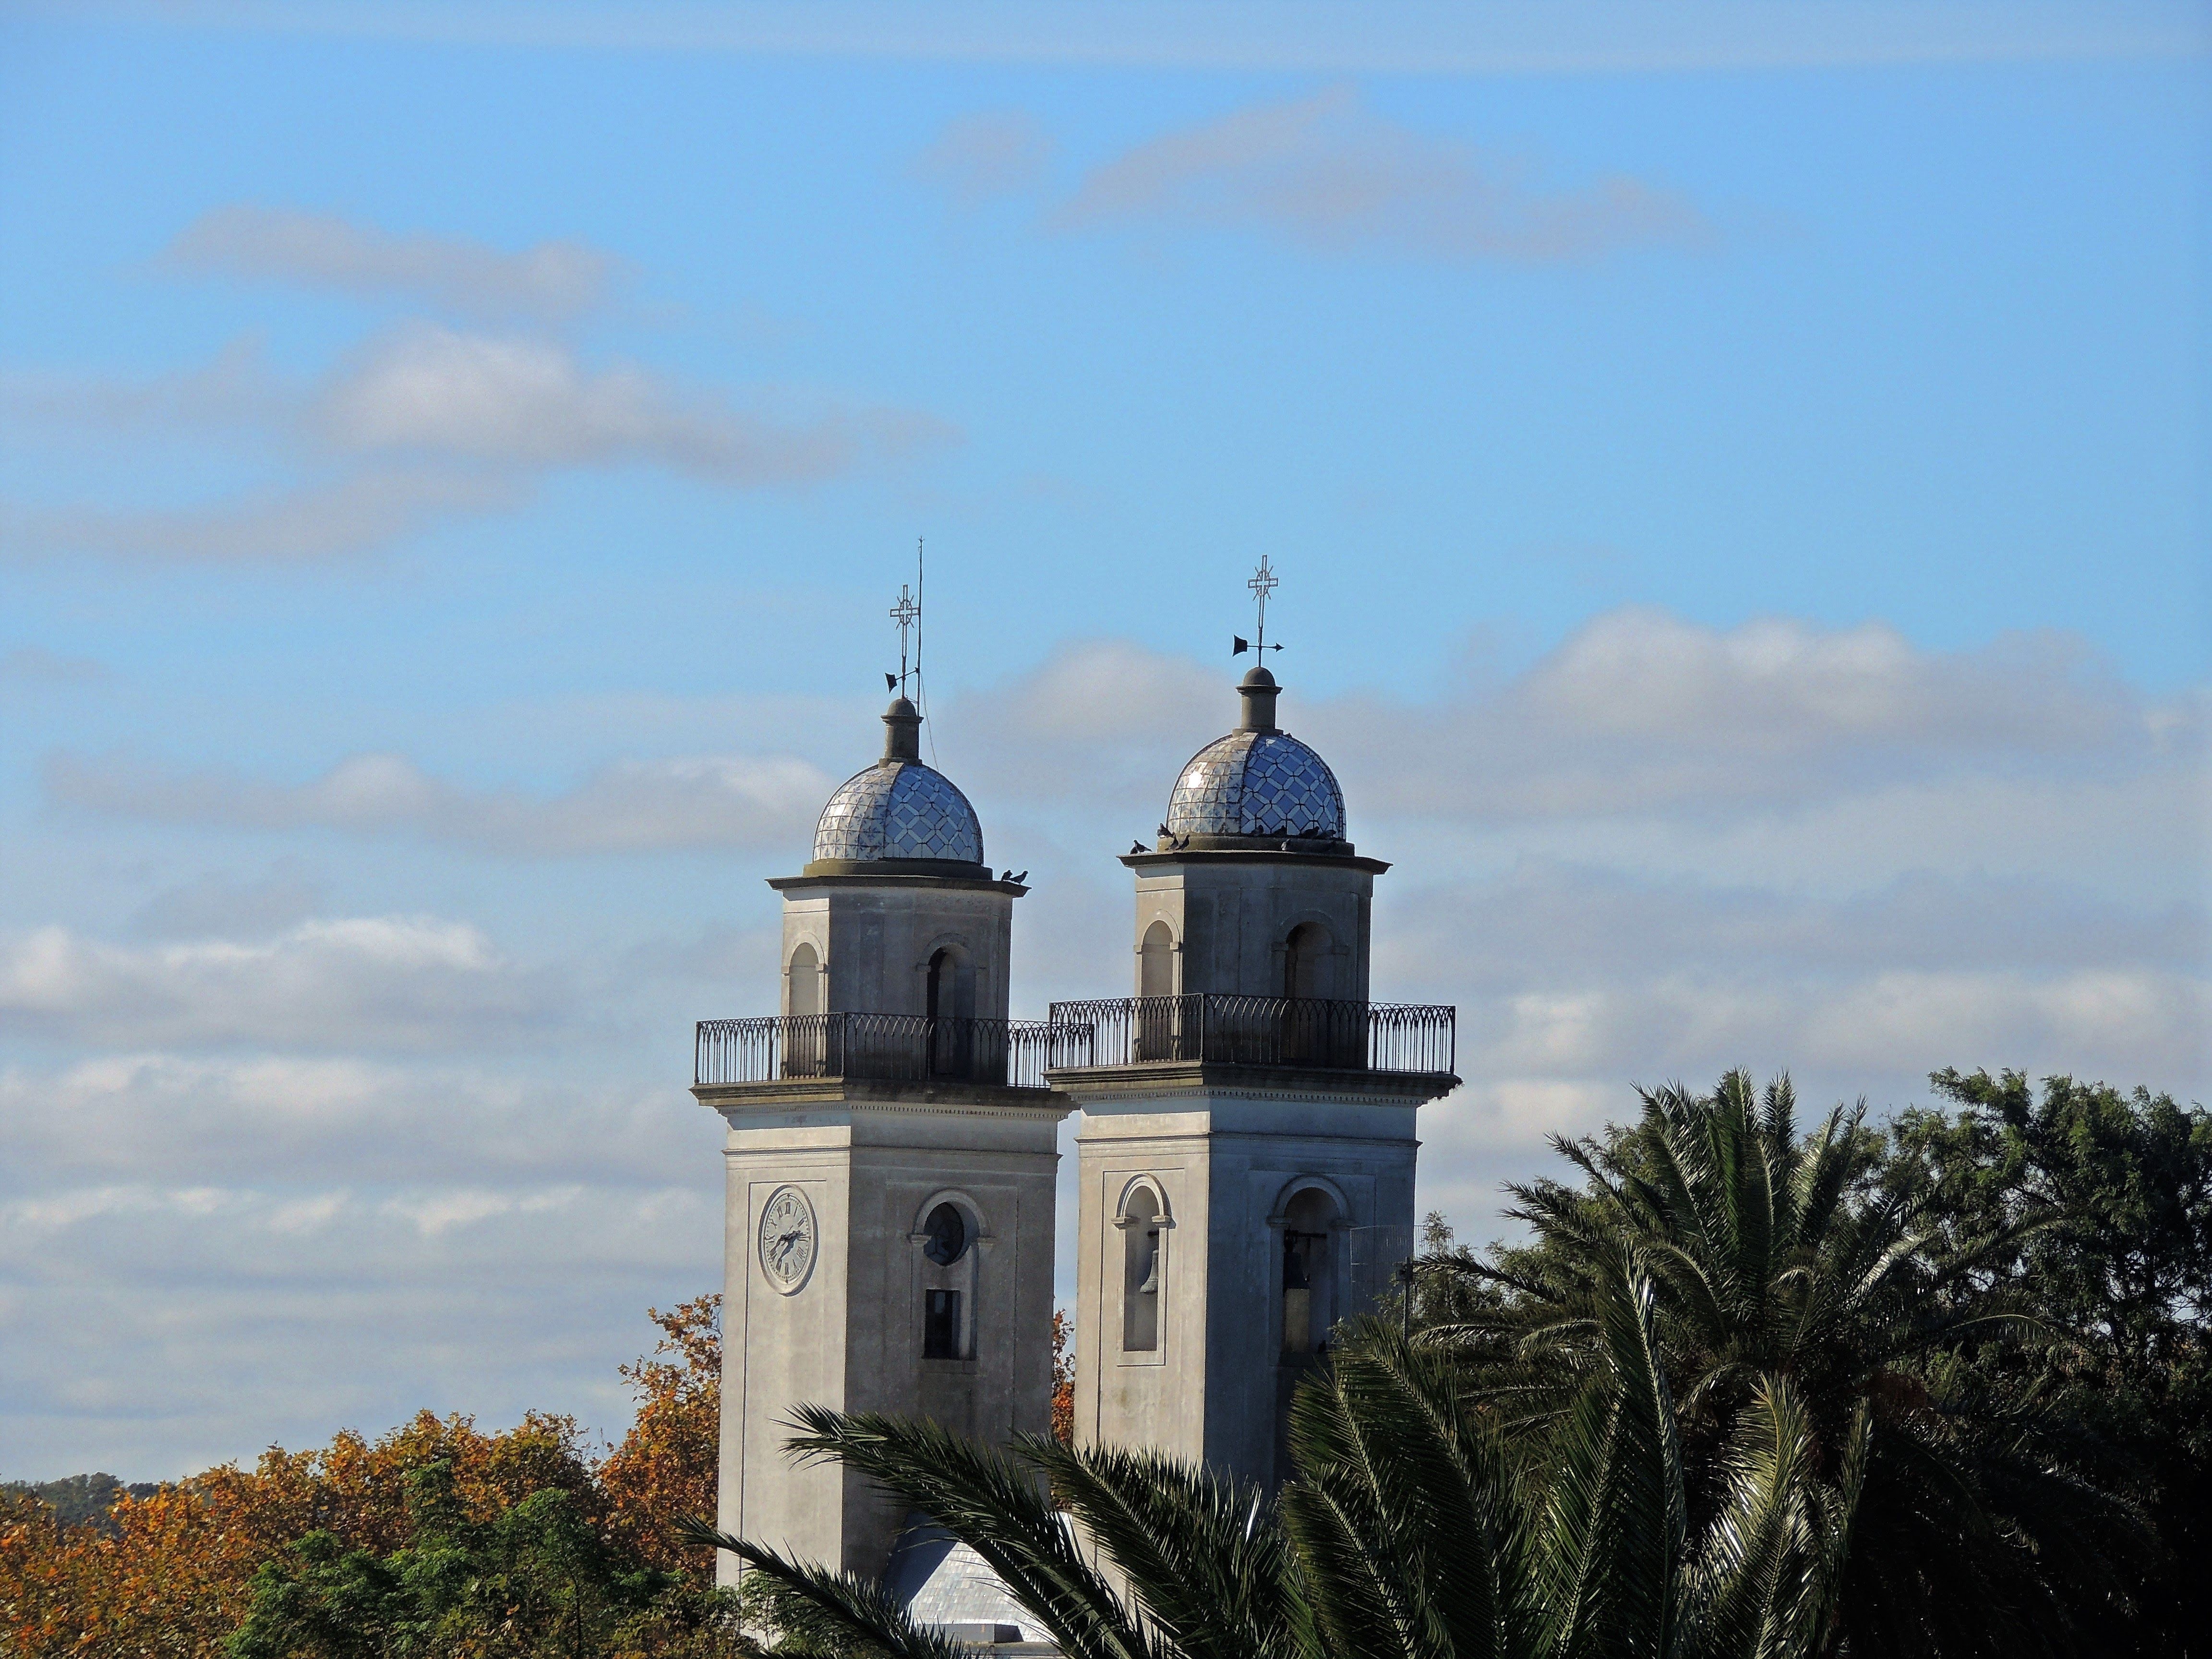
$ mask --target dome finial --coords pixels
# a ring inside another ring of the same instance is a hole
[[[1244,675],[1237,688],[1243,702],[1243,714],[1238,730],[1271,733],[1279,730],[1276,720],[1276,701],[1279,688],[1273,674],[1262,665],[1256,665]]]
[[[922,720],[915,704],[902,695],[894,698],[883,718],[887,728],[884,760],[919,762],[920,757],[919,732]]]

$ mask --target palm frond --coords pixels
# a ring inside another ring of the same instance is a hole
[[[882,1648],[890,1659],[969,1659],[969,1646],[918,1623],[876,1583],[813,1564],[794,1562],[773,1549],[724,1534],[702,1521],[687,1516],[676,1523],[676,1532],[690,1544],[727,1551],[817,1609],[834,1626]]]
[[[845,1414],[810,1404],[796,1408],[789,1449],[805,1461],[834,1460],[860,1472],[939,1523],[983,1558],[1019,1604],[1048,1629],[1070,1659],[1168,1659],[1167,1653],[1085,1555],[1030,1463],[1015,1455],[966,1439],[927,1419],[906,1419],[872,1413]]]

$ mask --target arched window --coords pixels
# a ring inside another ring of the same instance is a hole
[[[1157,1194],[1147,1187],[1139,1187],[1128,1196],[1122,1217],[1124,1280],[1122,1303],[1122,1347],[1124,1352],[1154,1352],[1159,1347],[1160,1311],[1165,1266],[1162,1208]]]
[[[1334,1276],[1330,1224],[1336,1218],[1336,1206],[1326,1193],[1310,1188],[1298,1194],[1285,1208],[1283,1232],[1281,1352],[1285,1358],[1313,1354],[1323,1341],[1338,1313],[1334,1305]]]
[[[1167,997],[1176,994],[1174,981],[1174,935],[1165,920],[1155,920],[1144,933],[1139,955],[1139,995],[1146,998]]]
[[[1333,939],[1328,929],[1319,922],[1305,922],[1292,930],[1285,943],[1284,995],[1294,999],[1325,999],[1333,995]]]
[[[924,1358],[956,1358],[966,1357],[963,1323],[963,1289],[954,1285],[933,1285],[924,1288]],[[939,1268],[954,1268],[968,1252],[969,1228],[958,1206],[948,1201],[936,1205],[925,1224],[924,1255]]]
[[[928,1068],[932,1075],[964,1078],[971,1075],[976,1061],[975,1033],[972,1022],[975,1012],[975,974],[963,952],[951,945],[933,951],[927,963],[925,1011],[930,1021]]]
[[[793,952],[788,964],[788,1013],[794,1017],[817,1015],[824,1012],[823,980],[818,953],[811,943],[801,942]]]
[[[980,1220],[963,1198],[948,1194],[927,1205],[911,1238],[918,1249],[916,1283],[921,1295],[921,1357],[927,1360],[974,1360],[976,1352],[976,1322],[979,1281],[977,1243],[983,1234]]]
[[[1136,1012],[1134,1024],[1134,1058],[1142,1060],[1182,1058],[1176,1042],[1181,1025],[1180,1006],[1170,1000],[1176,994],[1173,930],[1164,920],[1155,920],[1145,932],[1139,953],[1139,994],[1143,1001]]]
[[[817,1018],[824,1012],[824,978],[814,945],[802,941],[793,951],[787,966],[787,1012],[790,1018],[783,1030],[783,1074],[787,1077],[811,1077],[831,1073],[835,1070],[829,1048],[825,1022]]]

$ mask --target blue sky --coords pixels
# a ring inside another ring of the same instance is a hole
[[[1338,763],[1361,848],[1395,861],[1378,915],[1378,994],[1458,1002],[1468,1088],[1425,1117],[1425,1199],[1486,1237],[1498,1179],[1541,1163],[1541,1139],[1628,1110],[1631,1081],[1791,1066],[1814,1097],[1903,1104],[1939,1064],[2068,1070],[2204,1092],[2204,39],[2192,10],[2151,6],[1247,7],[503,6],[464,3],[0,8],[0,1474],[167,1474],[411,1410],[564,1408],[616,1430],[641,1310],[713,1282],[718,1209],[714,1127],[683,1092],[690,1020],[769,1006],[773,875],[796,867],[820,799],[872,752],[891,595],[929,537],[931,740],[980,807],[993,859],[1038,872],[1018,933],[1017,1012],[1122,983],[1127,888],[1111,854],[1155,823],[1180,760],[1231,720],[1226,645],[1260,552],[1277,565],[1285,721]]]

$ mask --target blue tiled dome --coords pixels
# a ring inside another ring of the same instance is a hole
[[[933,860],[981,865],[984,858],[979,819],[963,793],[941,774],[916,760],[884,759],[850,778],[834,793],[819,817],[813,849],[814,860]]]
[[[1233,732],[1203,748],[1183,769],[1172,793],[1167,819],[1170,834],[1269,837],[1307,836],[1337,841],[1345,839],[1345,810],[1341,791],[1329,767],[1311,747],[1280,731],[1246,730]]]

